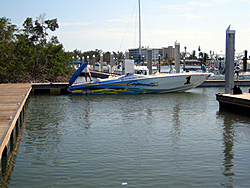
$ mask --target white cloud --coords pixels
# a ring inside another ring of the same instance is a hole
[[[71,26],[75,25],[80,26],[92,25],[92,23],[90,22],[84,22],[86,23],[78,22],[71,23],[69,22],[61,22],[60,21],[59,26]]]
[[[123,20],[121,19],[111,19],[113,20],[108,20],[108,22],[123,22]]]
[[[201,19],[202,17],[203,16],[195,15],[187,14],[183,14],[179,16],[182,17],[195,19]]]
[[[214,0],[216,4],[223,5],[224,5],[226,0]]]
[[[108,20],[108,22],[116,22],[129,23],[130,22],[129,19],[111,19],[113,20]]]
[[[184,11],[185,9],[185,11],[190,9],[187,7],[185,7],[181,5],[167,5],[163,6],[151,7],[158,11],[160,9],[176,10],[179,10]]]
[[[196,6],[206,7],[210,7],[215,5],[211,3],[203,3],[194,1],[190,1],[189,3],[188,1],[188,4]]]
[[[250,0],[241,0],[239,1],[243,1],[247,3],[250,3]]]

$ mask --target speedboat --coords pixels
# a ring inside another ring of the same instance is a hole
[[[118,76],[114,76],[104,79],[98,79],[95,81],[77,84],[74,84],[74,82],[80,74],[83,69],[87,66],[87,63],[83,63],[81,66],[72,77],[70,81],[70,85],[68,89],[72,95],[92,95],[115,94],[135,94],[160,93],[177,92],[181,92],[189,90],[195,88],[201,84],[210,77],[211,73],[177,73],[173,74],[167,73],[161,73],[150,75],[145,75],[130,73],[124,75]]]

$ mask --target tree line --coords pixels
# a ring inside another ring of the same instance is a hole
[[[86,61],[89,56],[90,64],[93,64],[93,55],[95,55],[95,60],[96,62],[100,61],[100,54],[103,54],[103,62],[110,62],[110,56],[111,52],[103,52],[97,49],[92,51],[82,52],[77,49],[71,52],[66,52],[56,36],[49,36],[49,33],[56,31],[59,27],[57,19],[45,19],[46,14],[42,14],[34,20],[29,17],[22,23],[22,28],[18,28],[17,25],[12,24],[10,19],[5,17],[0,18],[0,83],[39,82],[48,82],[69,81],[71,75],[73,70],[69,65],[69,62],[74,61]],[[115,60],[120,62],[125,56],[123,52],[112,52]],[[195,51],[188,57],[196,59],[195,52]],[[180,55],[186,55],[185,53]]]
[[[72,52],[66,52],[56,36],[49,37],[49,33],[56,31],[59,27],[57,19],[45,19],[46,14],[42,14],[34,20],[29,17],[23,22],[21,30],[17,25],[12,24],[10,19],[5,17],[0,18],[0,83],[6,83],[13,82],[11,83],[30,82],[48,82],[69,81],[71,75],[73,70],[69,65],[70,61],[87,60],[88,55],[90,59],[90,63],[93,63],[92,60],[94,54],[96,58],[96,61],[100,61],[100,54],[102,51],[97,49],[94,51],[82,52],[76,49]],[[103,52],[103,61],[110,62],[110,52]],[[117,60],[124,58],[124,54],[121,52],[113,52],[114,56]]]
[[[70,52],[65,52],[62,44],[58,40],[56,36],[53,36],[48,40],[48,31],[54,31],[59,28],[57,21],[57,19],[45,20],[45,15],[40,15],[34,22],[33,19],[28,17],[22,25],[23,28],[19,29],[16,25],[12,24],[10,19],[5,17],[0,18],[0,83],[6,83],[11,82],[15,83],[20,82],[45,82],[65,81],[72,71],[68,64],[68,62],[72,56]]]

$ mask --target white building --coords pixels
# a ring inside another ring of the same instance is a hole
[[[162,59],[164,57],[163,52],[163,48],[157,48],[153,47],[155,48],[151,48],[149,49],[152,49],[152,59],[157,61],[160,54]],[[133,59],[138,59],[139,52],[139,48],[132,48],[134,49],[129,49],[129,57]],[[142,57],[140,58],[144,58],[144,61],[147,61],[147,50],[148,48],[144,47],[142,47],[141,50],[141,55]]]

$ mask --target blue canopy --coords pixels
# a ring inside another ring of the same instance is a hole
[[[81,65],[76,71],[71,78],[69,82],[70,87],[71,86],[79,76],[81,74],[85,67],[87,67],[88,63],[89,62],[84,62],[86,63],[82,63]]]

